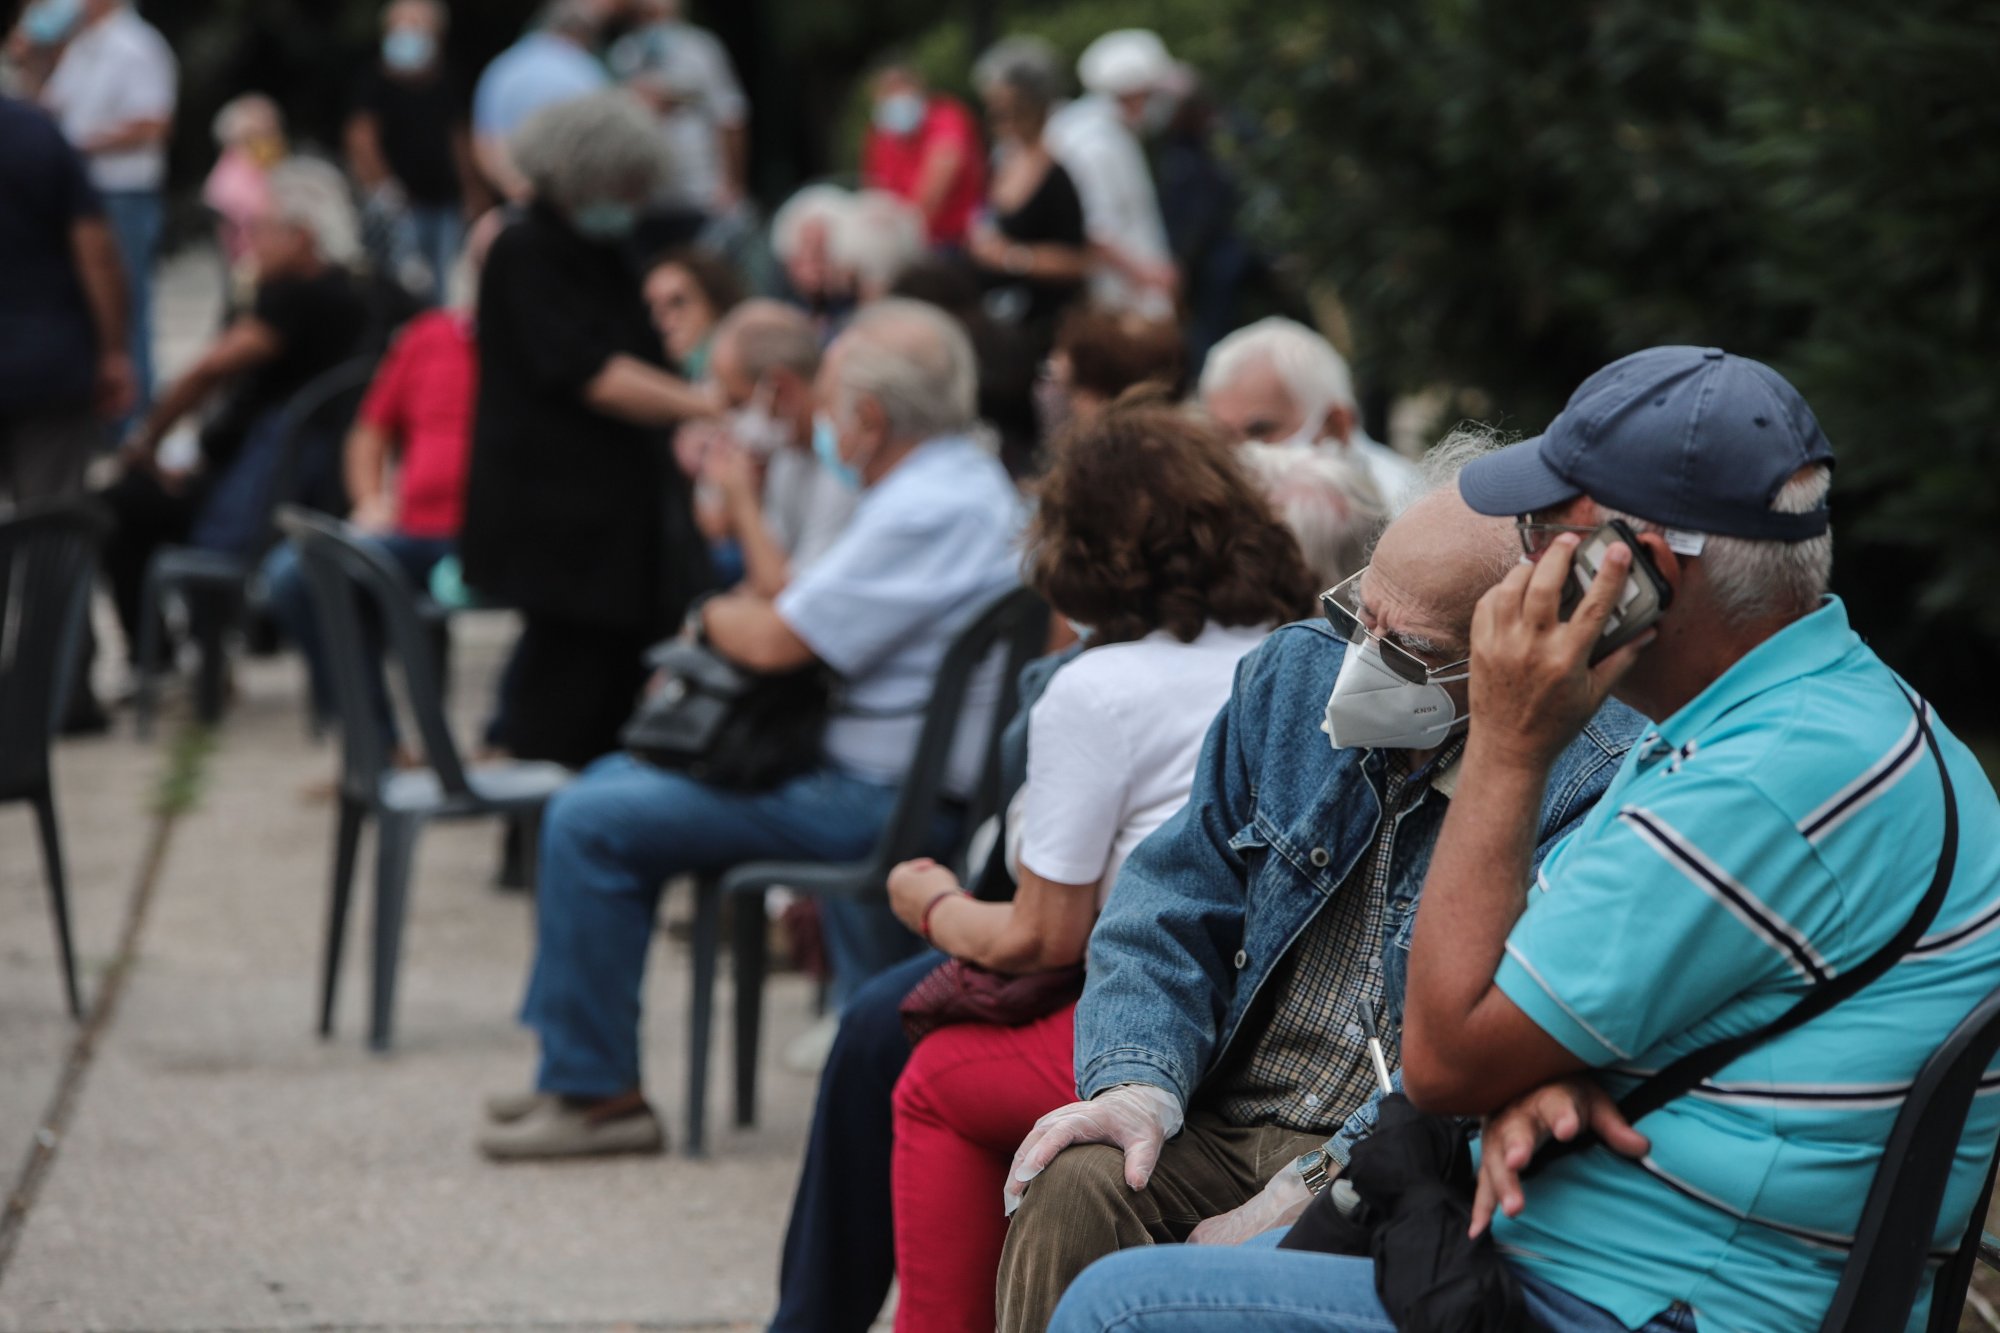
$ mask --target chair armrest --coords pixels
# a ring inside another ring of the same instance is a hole
[[[886,898],[886,888],[872,862],[840,863],[765,861],[744,864],[730,870],[721,879],[721,893],[726,894],[760,894],[766,890],[781,886],[809,896],[854,899]]]

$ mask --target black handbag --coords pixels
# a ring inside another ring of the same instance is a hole
[[[1398,1092],[1382,1097],[1378,1128],[1354,1146],[1343,1180],[1314,1199],[1279,1248],[1373,1257],[1377,1293],[1400,1333],[1518,1333],[1527,1326],[1520,1290],[1493,1242],[1490,1228],[1475,1239],[1467,1237],[1476,1179],[1469,1153],[1474,1121],[1420,1113]],[[1920,701],[1909,699],[1939,774],[1944,804],[1943,838],[1933,878],[1915,912],[1894,937],[1858,966],[1816,985],[1784,1014],[1764,1027],[1690,1052],[1635,1087],[1618,1104],[1623,1119],[1632,1124],[1680,1097],[1751,1051],[1825,1013],[1871,984],[1907,955],[1931,925],[1949,893],[1959,838],[1958,813],[1951,778]],[[1530,1175],[1594,1142],[1587,1135],[1569,1143],[1546,1143],[1524,1173]]]
[[[835,675],[819,663],[781,674],[760,674],[733,662],[699,639],[682,637],[654,648],[646,660],[664,677],[641,704],[621,734],[621,741],[636,758],[722,788],[740,791],[766,791],[819,766],[825,729],[835,695]]]

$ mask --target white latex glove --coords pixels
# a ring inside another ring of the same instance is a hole
[[[1004,1210],[1009,1217],[1018,1208],[1027,1186],[1066,1148],[1078,1144],[1100,1143],[1117,1147],[1125,1153],[1126,1181],[1134,1191],[1145,1188],[1166,1140],[1178,1133],[1185,1119],[1178,1099],[1161,1088],[1140,1084],[1125,1084],[1113,1088],[1088,1101],[1073,1103],[1041,1117],[1016,1152],[1004,1192]]]
[[[1199,1245],[1237,1245],[1273,1229],[1293,1223],[1314,1197],[1293,1164],[1288,1163],[1278,1171],[1260,1193],[1239,1208],[1202,1221],[1190,1235],[1187,1243]]]

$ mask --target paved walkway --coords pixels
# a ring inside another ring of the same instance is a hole
[[[240,664],[235,707],[206,750],[184,720],[168,719],[154,744],[137,743],[123,715],[112,737],[61,744],[56,763],[76,927],[93,1019],[80,1030],[65,1017],[28,809],[0,807],[0,1189],[0,1330],[754,1328],[769,1311],[783,1222],[811,1098],[811,1081],[768,1067],[759,1129],[728,1128],[725,1023],[718,1024],[710,1155],[499,1169],[472,1151],[480,1096],[528,1085],[534,1046],[512,1020],[529,959],[532,923],[528,899],[496,890],[497,827],[439,826],[425,836],[408,932],[396,1053],[374,1058],[362,1046],[368,898],[358,895],[336,1041],[320,1043],[312,1031],[333,809],[304,790],[334,772],[335,748],[303,734],[298,663],[284,658]],[[653,959],[645,1052],[656,1099],[679,1135],[686,1042],[687,949],[660,934]],[[511,631],[505,617],[472,617],[459,628],[453,699],[470,736]],[[795,976],[772,982],[766,1048],[771,1055],[807,1023],[808,987]],[[174,288],[184,329],[203,275],[183,271]]]

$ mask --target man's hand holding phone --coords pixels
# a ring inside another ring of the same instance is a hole
[[[1598,644],[1621,598],[1634,561],[1634,550],[1623,541],[1606,546],[1594,581],[1565,619],[1564,593],[1581,539],[1565,533],[1533,564],[1522,563],[1480,600],[1473,616],[1469,712],[1473,720],[1468,745],[1515,766],[1542,774],[1603,703],[1610,691],[1655,636],[1649,627],[1593,664]]]

